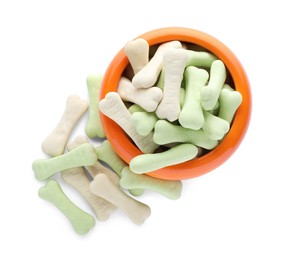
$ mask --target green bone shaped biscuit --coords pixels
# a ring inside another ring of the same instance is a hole
[[[157,192],[168,198],[173,200],[177,199],[181,196],[182,186],[182,182],[180,181],[175,181],[158,179],[144,174],[136,174],[131,171],[129,167],[125,167],[122,171],[122,177],[120,181],[120,185],[124,188],[128,189],[135,188],[140,188],[145,190],[149,190]]]
[[[88,137],[93,138],[97,136],[97,137],[104,138],[105,134],[101,123],[98,105],[99,101],[99,94],[102,80],[102,76],[98,75],[89,75],[86,80],[88,91],[90,104],[89,105],[89,111],[88,120],[86,126],[85,131]]]
[[[190,143],[203,148],[210,150],[214,148],[218,145],[218,141],[210,138],[202,129],[198,130],[195,130],[184,128],[181,126],[170,123],[165,120],[160,120],[155,124],[154,137],[153,135],[154,142],[160,145],[164,145],[166,144],[179,142],[182,143]]]
[[[192,159],[197,155],[198,151],[197,147],[192,144],[180,144],[174,147],[173,147],[166,151],[160,153],[148,154],[142,154],[135,157],[131,160],[130,165],[130,169],[135,173],[140,174],[157,170],[161,168],[185,162]]]
[[[34,172],[36,180],[42,181],[47,179],[52,176],[58,172],[71,168],[82,166],[89,166],[95,164],[97,160],[97,156],[95,152],[94,146],[88,143],[82,145],[71,151],[59,156],[48,159],[40,159],[33,161],[32,168]]]
[[[199,69],[192,66],[186,67],[185,74],[184,74],[186,85],[185,97],[182,109],[179,116],[179,122],[183,127],[192,129],[197,130],[202,127],[204,123],[204,119],[203,110],[200,101],[200,92],[201,88],[205,85],[207,81],[209,76],[207,71],[203,69]]]
[[[56,180],[49,180],[46,185],[40,188],[38,192],[38,196],[54,205],[57,208],[67,217],[76,233],[83,235],[89,232],[95,225],[95,221],[94,217],[77,207],[65,194]]]

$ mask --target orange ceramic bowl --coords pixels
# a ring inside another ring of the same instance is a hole
[[[232,125],[229,132],[218,146],[204,155],[187,162],[167,167],[151,172],[146,174],[157,178],[169,180],[182,180],[197,177],[213,170],[225,162],[236,150],[242,141],[248,128],[251,114],[251,94],[249,82],[245,72],[241,64],[231,50],[218,40],[209,35],[199,31],[187,28],[170,27],[172,28],[163,28],[151,31],[137,37],[145,39],[151,46],[174,40],[198,45],[206,49],[223,61],[232,79],[234,88],[241,93],[243,100],[235,115]],[[101,119],[106,136],[109,141],[116,152],[124,161],[128,163],[136,156],[142,153],[116,123],[101,113]],[[101,88],[100,99],[103,99],[108,92],[117,91],[117,86],[120,78],[128,64],[128,60],[123,49],[121,49],[111,62],[104,76]]]

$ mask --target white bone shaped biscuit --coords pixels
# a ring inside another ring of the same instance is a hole
[[[153,142],[153,138],[152,133],[146,136],[142,136],[138,134],[135,128],[131,122],[131,115],[121,99],[118,93],[114,92],[109,92],[99,103],[99,108],[101,112],[110,118],[118,124],[130,137],[135,143],[140,150],[144,153],[152,153],[159,146]]]
[[[124,47],[124,50],[127,56],[133,70],[134,74],[135,74],[141,70],[148,62],[149,56],[149,45],[147,41],[141,38],[140,38],[133,40],[126,43]]]
[[[117,91],[122,99],[122,100],[131,102],[137,104],[141,107],[148,112],[152,112],[155,111],[158,105],[162,98],[163,94],[161,89],[157,87],[152,87],[145,89],[143,89],[135,88],[130,80],[124,77],[121,77],[118,84]]]
[[[133,85],[137,88],[148,88],[154,86],[154,85],[157,80],[163,66],[163,54],[166,48],[181,48],[182,44],[178,41],[170,41],[172,42],[167,42],[160,45],[156,51],[154,55],[146,65],[133,77],[132,81]]]
[[[163,61],[165,68],[165,76],[163,92],[163,97],[161,101],[156,110],[156,114],[158,118],[162,119],[166,119],[172,122],[178,119],[180,111],[180,94],[181,84],[183,77],[184,71],[188,57],[188,55],[186,51],[182,49],[170,49],[165,50],[163,57]]]
[[[133,223],[138,225],[143,224],[144,221],[150,216],[151,212],[149,206],[136,200],[129,196],[116,185],[111,182],[108,177],[104,174],[98,174],[92,182],[91,181],[90,187],[91,191],[95,194],[102,197],[115,205],[125,213]]]
[[[47,154],[53,157],[63,154],[69,137],[72,131],[76,124],[83,114],[87,111],[88,107],[88,102],[79,98],[77,95],[72,95],[68,97],[65,110],[60,120],[55,128],[45,139],[42,144],[42,150]]]

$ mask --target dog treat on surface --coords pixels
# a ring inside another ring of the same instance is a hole
[[[65,110],[60,120],[55,128],[45,139],[42,144],[42,148],[43,152],[53,157],[63,154],[69,137],[72,131],[76,124],[82,116],[88,109],[88,102],[79,98],[77,95],[72,95],[68,97]]]
[[[106,175],[102,174],[99,174],[95,176],[95,179],[90,183],[90,188],[93,193],[109,201],[123,211],[129,218],[133,223],[138,225],[143,224],[144,221],[149,217],[151,212],[149,206],[146,205],[130,197],[117,186],[112,183]]]
[[[99,98],[99,94],[102,80],[102,76],[100,75],[89,75],[87,78],[86,82],[88,90],[89,98],[89,107],[88,120],[86,126],[85,131],[88,137],[92,138],[97,137],[102,138],[106,137],[101,123],[98,106]]]
[[[47,179],[57,173],[67,169],[82,166],[86,166],[96,164],[97,158],[93,145],[89,144],[84,144],[76,148],[71,151],[59,156],[53,158],[47,159],[40,159],[33,161],[32,168],[34,172],[36,180],[42,181]]]
[[[71,223],[73,228],[75,232],[81,235],[87,234],[95,225],[95,221],[94,217],[87,213],[82,210],[73,203],[65,194],[56,180],[48,180],[46,185],[40,188],[38,192],[39,197],[51,203],[63,213]]]

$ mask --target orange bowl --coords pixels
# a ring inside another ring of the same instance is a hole
[[[248,128],[251,114],[252,103],[251,102],[251,94],[249,82],[243,67],[232,51],[225,46],[222,42],[207,34],[190,28],[172,27],[170,28],[162,28],[148,32],[137,37],[145,39],[151,46],[170,41],[176,40],[197,45],[202,47],[209,51],[223,61],[233,81],[233,86],[242,96],[242,102],[237,111],[234,118],[229,132],[217,147],[200,157],[194,159],[187,162],[163,168],[146,174],[157,178],[169,180],[182,180],[197,177],[213,170],[225,162],[236,150],[242,141]],[[132,158],[142,153],[134,144],[120,127],[113,121],[101,113],[100,114],[102,124],[107,137],[115,151],[128,165]],[[117,91],[117,86],[120,78],[129,63],[126,55],[122,48],[111,62],[104,76],[101,88],[100,99],[103,99],[108,92]]]

